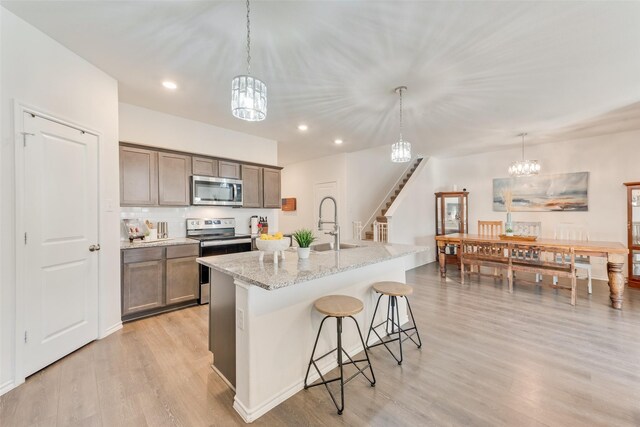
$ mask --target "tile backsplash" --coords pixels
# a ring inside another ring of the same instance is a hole
[[[278,210],[274,209],[252,209],[221,207],[210,207],[191,206],[187,207],[121,207],[121,211],[120,215],[121,219],[136,218],[150,221],[154,224],[159,221],[164,221],[168,223],[169,233],[170,238],[186,237],[186,218],[236,218],[236,232],[242,234],[248,234],[250,217],[254,215],[267,217],[270,226],[277,230]],[[123,227],[121,227],[121,240],[126,240],[127,238]]]

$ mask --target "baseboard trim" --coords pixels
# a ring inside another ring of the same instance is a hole
[[[106,329],[103,333],[99,335],[98,339],[102,339],[123,328],[123,326],[122,322],[119,322],[115,324]]]
[[[10,391],[19,385],[14,382],[14,380],[8,380],[0,385],[0,396],[1,396]]]

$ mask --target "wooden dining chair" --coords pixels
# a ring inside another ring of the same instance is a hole
[[[478,234],[481,236],[493,237],[497,237],[501,234],[503,234],[503,225],[502,221],[478,221]],[[494,276],[499,276],[498,272],[498,268],[494,268]],[[478,266],[478,273],[480,273],[480,266]]]
[[[513,230],[515,235],[524,236],[532,236],[541,237],[541,222],[514,221],[512,222]],[[539,273],[535,273],[535,281],[539,283],[542,279],[542,275]]]
[[[534,236],[538,237],[541,236],[541,226],[542,228],[541,222],[512,221],[513,230],[515,235],[526,236]]]
[[[589,241],[589,233],[585,226],[572,223],[559,223],[554,230],[554,239],[580,241]],[[575,269],[583,269],[587,271],[588,289],[588,293],[592,294],[592,274],[590,261],[590,257],[586,256],[575,256]],[[557,276],[553,276],[553,283],[557,284],[558,280]]]
[[[478,234],[482,236],[497,237],[501,234],[503,234],[503,225],[502,221],[478,221]]]

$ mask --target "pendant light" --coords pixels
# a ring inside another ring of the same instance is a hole
[[[508,170],[510,175],[515,177],[537,175],[541,168],[539,163],[535,160],[525,160],[524,153],[524,138],[528,133],[522,133],[517,136],[522,137],[522,160],[513,162]]]
[[[261,121],[266,118],[267,110],[267,88],[264,82],[250,75],[250,63],[251,59],[250,50],[250,5],[249,0],[246,1],[247,14],[247,74],[234,77],[232,84],[231,111],[234,117],[248,121]]]
[[[400,130],[400,135],[398,140],[396,143],[392,144],[391,159],[392,162],[399,163],[409,162],[411,159],[411,144],[403,139],[402,133],[403,125],[403,106],[402,102],[403,96],[403,92],[408,88],[405,86],[400,86],[395,89],[395,92],[399,94],[400,103],[400,112],[399,116]]]

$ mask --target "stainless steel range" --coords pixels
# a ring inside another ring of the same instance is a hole
[[[186,220],[187,237],[200,241],[200,248],[199,257],[221,255],[249,251],[252,249],[251,240],[251,236],[247,234],[236,234],[235,230],[236,222],[234,218],[191,218]],[[209,303],[210,288],[209,271],[207,267],[200,265],[200,296],[199,303],[204,304]]]

